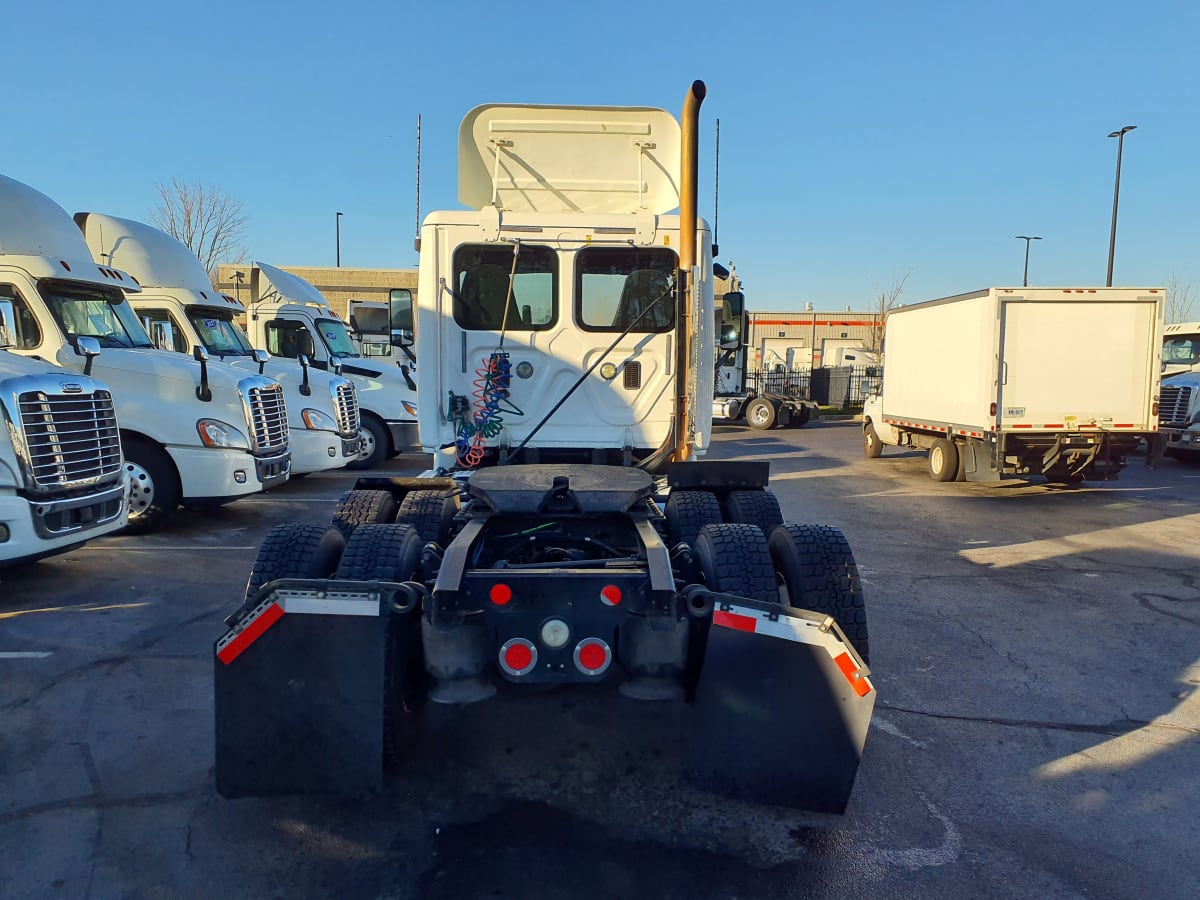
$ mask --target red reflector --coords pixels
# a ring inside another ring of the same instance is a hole
[[[989,415],[993,417],[997,414],[997,405],[995,402],[991,402],[989,408]]]
[[[532,648],[524,643],[514,643],[505,650],[504,657],[507,667],[515,672],[519,672],[530,667],[533,661]]]
[[[860,675],[858,667],[848,653],[842,653],[833,660],[859,697],[863,697],[873,689],[868,680]]]
[[[718,610],[713,613],[713,623],[736,630],[754,632],[756,629],[755,619],[749,616],[731,613]]]
[[[512,591],[510,587],[505,584],[499,583],[492,586],[489,594],[491,601],[497,605],[506,605],[512,598]]]
[[[233,661],[284,615],[284,610],[276,603],[272,603],[232,641],[218,652],[218,657],[226,666]]]
[[[622,596],[620,588],[615,585],[607,585],[600,591],[600,596],[603,603],[608,606],[613,606],[617,605],[621,602]]]

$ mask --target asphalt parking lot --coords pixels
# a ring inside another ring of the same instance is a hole
[[[841,421],[768,432],[718,427],[713,456],[771,460],[773,487],[789,520],[836,525],[846,533],[858,558],[867,597],[878,704],[851,806],[843,818],[724,801],[689,788],[640,721],[659,712],[568,701],[544,718],[502,706],[480,711],[478,722],[449,721],[379,796],[357,802],[310,798],[223,800],[212,786],[212,644],[242,593],[259,541],[276,521],[327,521],[335,497],[353,484],[355,473],[321,473],[211,512],[186,516],[157,536],[102,538],[73,553],[0,575],[0,897],[524,897],[771,898],[822,896],[1191,897],[1200,866],[1200,700],[1200,472],[1167,459],[1153,471],[1136,459],[1117,482],[1065,488],[1018,480],[995,485],[934,483],[917,453],[863,459],[855,422]],[[426,460],[410,456],[388,465],[395,474],[416,474]]]

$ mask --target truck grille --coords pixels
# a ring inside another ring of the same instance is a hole
[[[69,395],[30,390],[18,395],[18,405],[34,490],[41,492],[69,489],[92,484],[120,475],[122,461],[120,441],[114,406],[109,391],[98,390],[90,394]]]
[[[1160,427],[1175,424],[1186,424],[1192,395],[1192,387],[1183,387],[1164,384],[1160,387],[1159,410],[1159,419]]]
[[[337,385],[334,400],[337,413],[338,429],[341,434],[352,437],[358,433],[360,425],[360,420],[356,389],[353,383],[347,381]]]
[[[288,449],[288,425],[287,414],[282,387],[276,382],[264,382],[247,385],[245,391],[249,408],[253,451],[257,453],[274,453]]]

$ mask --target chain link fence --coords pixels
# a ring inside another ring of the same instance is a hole
[[[757,392],[816,401],[820,406],[847,409],[861,409],[867,396],[881,385],[883,369],[879,366],[854,366],[822,368],[798,367],[789,368],[780,364],[764,369],[748,372],[748,385]]]

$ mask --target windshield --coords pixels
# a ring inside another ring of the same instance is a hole
[[[1165,364],[1176,364],[1195,365],[1200,359],[1200,335],[1195,336],[1183,336],[1166,339],[1163,346],[1162,359]]]
[[[42,280],[39,284],[39,292],[68,341],[80,336],[95,337],[102,347],[136,347],[149,348],[153,345],[135,314],[119,290],[52,280]]]
[[[223,310],[218,313],[214,310],[194,307],[188,309],[188,317],[209,353],[224,356],[232,355],[243,356],[252,356],[253,349],[244,333],[233,320],[231,314]]]
[[[355,351],[354,346],[345,325],[340,320],[326,319],[316,319],[317,330],[333,358],[357,358],[361,355]]]

